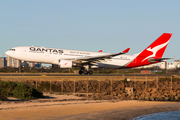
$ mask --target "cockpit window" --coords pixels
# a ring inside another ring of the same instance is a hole
[[[15,49],[10,49],[11,51],[15,51]]]

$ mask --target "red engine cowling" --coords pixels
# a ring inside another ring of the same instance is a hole
[[[60,61],[59,66],[60,64],[60,68],[72,68],[72,61],[68,60],[58,60]]]

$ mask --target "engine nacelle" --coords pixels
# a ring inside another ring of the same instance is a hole
[[[90,67],[92,68],[100,68],[98,66],[94,65],[92,66]]]
[[[72,68],[72,61],[68,60],[59,60],[60,62],[59,61],[60,68]]]

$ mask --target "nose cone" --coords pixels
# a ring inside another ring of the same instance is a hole
[[[12,57],[12,51],[7,51],[4,53],[8,56]]]
[[[10,51],[6,51],[5,53],[8,57],[10,52]]]

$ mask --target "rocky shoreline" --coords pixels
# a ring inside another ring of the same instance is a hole
[[[162,79],[164,80],[144,81],[129,81],[125,80],[119,81],[112,80],[100,81],[96,80],[66,81],[37,81],[25,81],[24,83],[33,87],[35,87],[45,92],[53,92],[68,93],[72,93],[78,96],[88,96],[88,98],[96,100],[103,100],[101,99],[108,100],[112,99],[129,100],[135,100],[156,101],[180,101],[180,79],[171,81],[170,79]]]

